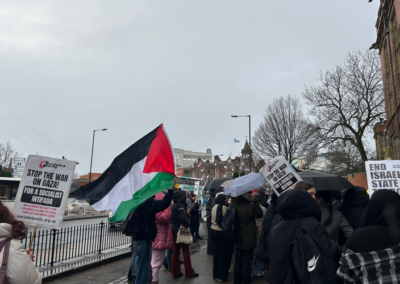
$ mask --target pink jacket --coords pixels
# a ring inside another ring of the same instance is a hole
[[[173,248],[173,239],[172,232],[170,228],[171,206],[170,206],[165,210],[156,214],[157,235],[152,245],[153,250],[154,249],[163,249],[172,250]],[[154,199],[159,200],[163,199],[164,195],[165,194],[159,193],[158,193]]]

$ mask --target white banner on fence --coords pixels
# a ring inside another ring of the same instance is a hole
[[[17,219],[22,221],[27,225],[46,227],[57,229],[61,226],[75,168],[75,162],[66,160],[46,157],[42,156],[30,155],[25,166],[24,173],[18,189],[13,213]]]
[[[301,178],[295,171],[285,158],[284,156],[277,156],[272,160],[267,163],[260,171],[260,172],[274,191],[278,196],[285,191],[294,188],[296,183],[302,180]]]
[[[400,194],[400,160],[383,160],[381,161],[369,161],[365,162],[366,173],[367,177],[369,193],[370,198],[374,192],[381,189],[387,189],[392,190]]]

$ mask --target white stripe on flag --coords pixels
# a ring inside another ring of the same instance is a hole
[[[147,158],[146,156],[144,159],[134,164],[132,168],[128,174],[124,177],[111,189],[109,193],[96,203],[91,206],[96,210],[99,211],[111,209],[115,213],[120,203],[124,201],[131,200],[134,193],[138,191],[142,188],[157,175],[157,172],[146,174],[143,173],[143,171]]]

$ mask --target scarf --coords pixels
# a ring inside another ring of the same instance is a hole
[[[361,227],[364,227],[378,225],[392,227],[398,227],[400,224],[400,195],[395,192],[390,190],[383,189],[375,192],[372,196],[369,202],[364,211],[361,222]]]

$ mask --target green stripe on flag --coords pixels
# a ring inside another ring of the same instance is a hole
[[[125,221],[128,215],[131,211],[135,209],[143,202],[154,195],[164,190],[172,188],[174,184],[174,176],[167,173],[162,172],[155,174],[157,175],[142,188],[140,190],[133,194],[133,199],[121,202],[113,216],[110,220],[110,222],[114,222]]]

